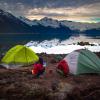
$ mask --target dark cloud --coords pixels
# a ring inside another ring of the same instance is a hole
[[[70,18],[74,16],[75,17],[80,17],[78,16],[84,17],[84,16],[89,18],[92,17],[99,18],[100,16],[100,0],[0,0],[0,9],[6,10],[7,11],[17,16],[26,16],[24,17],[31,16],[41,16],[54,17],[52,16],[57,17],[57,16],[60,17],[61,15],[62,19],[64,17],[70,17]]]
[[[35,8],[50,7],[48,8],[54,7],[52,8],[63,7],[78,7],[84,5],[92,4],[95,3],[100,2],[100,0],[0,0],[0,3],[8,3],[10,6],[10,4],[17,5],[15,4],[20,3],[26,6],[32,7]]]

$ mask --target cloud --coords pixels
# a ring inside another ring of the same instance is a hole
[[[30,8],[27,7],[26,9],[26,6],[19,2],[15,4],[11,4],[4,2],[2,3],[0,3],[0,9],[2,9],[15,15],[19,16],[20,15],[24,16],[25,14],[26,13],[27,13]]]
[[[8,3],[9,5],[12,4],[17,5],[15,4],[20,3],[26,6],[28,6],[34,8],[42,8],[46,7],[51,8],[55,8],[62,7],[60,8],[65,7],[78,7],[83,5],[96,3],[100,2],[100,0],[0,0],[1,3]]]
[[[53,17],[53,16],[57,17],[55,16],[69,17],[84,17],[82,18],[86,17],[84,18],[89,17],[100,17],[100,12],[99,7],[100,9],[100,3],[95,3],[95,4],[80,6],[82,7],[72,8],[74,7],[70,8],[72,7],[58,8],[50,8],[52,9],[48,8],[44,7],[46,8],[35,8],[28,10],[28,12],[26,16],[28,15],[29,17],[29,15],[32,16],[30,15],[36,16],[34,15],[44,16],[48,16]]]
[[[15,15],[18,16],[24,16],[30,19],[36,19],[34,18],[39,19],[45,17],[45,16],[57,19],[64,20],[62,19],[73,20],[90,20],[90,19],[92,20],[98,18],[96,19],[100,18],[100,0],[0,0],[0,8],[10,12]]]

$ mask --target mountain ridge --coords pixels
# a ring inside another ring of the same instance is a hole
[[[30,32],[31,28],[30,29],[29,25],[22,21],[18,19],[18,18],[11,14],[2,10],[0,10],[0,33],[13,33],[14,32],[15,33],[20,32],[18,33]]]
[[[45,17],[39,20],[35,20],[37,19],[31,21],[31,20],[28,19],[24,17],[21,17],[21,20],[25,22],[31,26],[33,25],[37,25],[40,24],[44,26],[50,26],[54,28],[60,27],[58,26],[61,25],[68,27],[73,30],[86,31],[84,30],[91,29],[95,29],[100,28],[100,22],[98,23],[86,23],[76,22],[72,21],[64,20],[59,21],[51,18]]]
[[[51,18],[45,17],[39,20],[32,20],[32,21],[24,17],[20,16],[21,17],[16,17],[10,13],[6,12],[2,10],[0,10],[0,33],[27,33],[38,34],[42,36],[43,35],[54,37],[56,38],[57,37],[65,36],[69,37],[76,34],[77,36],[77,34],[81,34],[81,33],[88,36],[88,35],[91,36],[96,36],[96,35],[100,36],[100,23],[91,23],[93,24],[88,23],[84,23],[69,21],[65,20],[61,21],[55,20]]]

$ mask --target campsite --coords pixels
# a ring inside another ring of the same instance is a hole
[[[76,75],[70,75],[70,74],[66,77],[62,76],[56,72],[56,68],[59,61],[63,59],[66,55],[64,54],[52,54],[40,53],[42,54],[37,54],[37,55],[42,57],[46,63],[46,70],[42,77],[38,78],[34,78],[31,71],[33,66],[31,63],[29,65],[25,65],[22,67],[15,68],[9,69],[6,68],[1,65],[0,66],[0,100],[99,100],[100,96],[100,75],[97,73]],[[100,58],[100,52],[99,52],[95,54]],[[25,59],[25,56],[24,57]]]
[[[0,0],[0,100],[100,100],[100,0]]]

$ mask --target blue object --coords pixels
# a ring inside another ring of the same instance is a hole
[[[43,62],[43,66],[46,67],[47,67],[47,66],[46,62]]]

